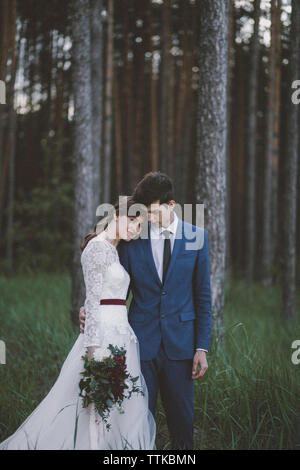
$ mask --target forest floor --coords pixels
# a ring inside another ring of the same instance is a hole
[[[298,292],[296,320],[287,324],[280,317],[281,294],[279,287],[275,286],[268,289],[257,284],[248,285],[241,281],[229,281],[225,289],[224,344],[216,340],[207,356],[209,366],[205,376],[195,381],[195,424],[194,429],[195,449],[300,449],[300,365],[292,362],[292,342],[300,339],[300,296]],[[35,276],[20,276],[10,279],[0,278],[0,303],[1,321],[0,338],[6,344],[6,364],[0,364],[0,442],[13,433],[47,394],[59,375],[60,369],[79,333],[71,323],[69,315],[71,284],[70,278],[66,275],[39,274]],[[164,411],[159,397],[156,416],[157,428],[157,449],[169,449],[169,438]]]

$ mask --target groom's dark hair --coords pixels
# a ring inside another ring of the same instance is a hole
[[[158,200],[160,201],[160,204],[167,203],[174,199],[174,189],[172,180],[169,176],[159,171],[155,172],[150,172],[146,174],[143,178],[137,185],[134,191],[132,196],[136,202],[149,206],[154,202]]]

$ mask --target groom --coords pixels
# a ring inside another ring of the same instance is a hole
[[[168,176],[157,171],[147,174],[136,186],[133,196],[136,201],[147,206],[149,222],[149,237],[133,240],[129,243],[121,241],[118,246],[120,261],[131,277],[130,288],[133,296],[129,312],[129,322],[139,341],[141,365],[141,370],[147,385],[149,396],[149,406],[154,418],[158,392],[160,393],[171,438],[171,449],[193,449],[193,431],[194,409],[193,402],[194,388],[194,380],[204,375],[208,367],[206,356],[209,347],[212,324],[209,249],[209,245],[206,230],[184,222],[178,218],[174,210],[175,206],[173,184]],[[84,308],[80,308],[81,334],[84,330]],[[201,241],[196,248],[187,249],[188,244],[194,243],[200,237]]]

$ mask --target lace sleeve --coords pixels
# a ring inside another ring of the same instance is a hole
[[[81,256],[81,261],[86,290],[85,308],[86,314],[84,333],[84,347],[101,346],[102,340],[101,342],[100,319],[100,302],[102,291],[104,277],[107,269],[115,260],[114,254],[106,244],[106,242],[99,240],[95,241],[91,240],[84,250]]]

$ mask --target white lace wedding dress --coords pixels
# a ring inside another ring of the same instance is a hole
[[[44,399],[15,432],[0,444],[0,450],[11,449],[47,449],[80,450],[92,449],[96,450],[113,449],[135,450],[144,449],[150,450],[156,449],[155,444],[156,425],[152,414],[148,408],[148,392],[140,366],[139,344],[135,334],[128,322],[126,305],[100,305],[100,299],[126,299],[130,279],[128,273],[120,263],[117,250],[110,242],[101,238],[101,234],[89,241],[81,256],[81,260],[86,288],[85,308],[86,312],[85,333],[79,335],[61,368],[60,374],[50,391]],[[120,414],[116,408],[111,411],[109,421],[111,427],[108,431],[92,404],[87,408],[82,408],[82,399],[79,395],[79,382],[82,377],[80,373],[83,369],[83,361],[81,357],[86,354],[88,345],[100,347],[102,356],[108,356],[107,346],[111,344],[126,347],[126,362],[129,373],[140,378],[135,384],[143,389],[145,395],[134,393],[130,399],[124,399],[123,404],[124,413]]]

